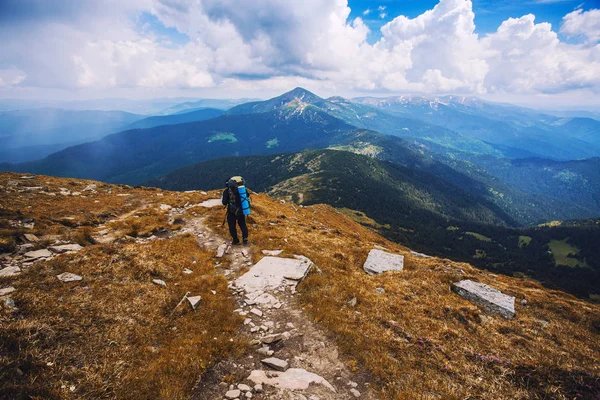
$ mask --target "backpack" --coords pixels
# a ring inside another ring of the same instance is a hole
[[[250,196],[245,186],[246,182],[241,176],[234,176],[228,180],[226,184],[229,194],[229,205],[228,203],[229,212],[237,216],[246,215],[250,215]]]

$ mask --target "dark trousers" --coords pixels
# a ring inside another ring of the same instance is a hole
[[[227,213],[227,219],[229,230],[231,236],[234,241],[239,241],[236,226],[236,221],[239,225],[242,233],[242,239],[248,239],[248,228],[247,228],[245,215],[237,216],[231,213]]]

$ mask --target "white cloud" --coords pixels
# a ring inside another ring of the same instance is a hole
[[[285,90],[296,85],[330,91],[408,91],[482,93],[557,93],[585,87],[600,93],[600,45],[595,44],[600,38],[598,10],[574,11],[564,17],[561,32],[568,36],[585,38],[585,44],[563,43],[547,23],[536,24],[534,15],[505,20],[496,32],[481,38],[475,32],[474,15],[471,0],[442,0],[433,8],[414,18],[397,16],[381,28],[381,39],[372,45],[366,41],[370,31],[361,18],[349,20],[350,10],[346,0],[308,0],[301,2],[278,0],[255,0],[249,3],[230,0],[138,0],[132,1],[98,0],[67,7],[69,15],[59,22],[54,18],[13,23],[0,19],[0,41],[4,44],[0,56],[0,66],[11,66],[12,76],[0,68],[1,84],[36,87],[144,89],[178,90],[184,88],[214,88],[228,93],[262,91],[270,88]],[[168,46],[134,23],[140,12],[151,12],[166,26],[176,29],[190,38],[189,43],[178,46]],[[387,17],[386,6],[379,6],[376,11],[381,18]],[[375,11],[366,9],[364,15]]]
[[[0,69],[0,87],[9,86],[13,86],[17,85],[23,81],[27,76],[25,72],[13,66],[8,68]]]
[[[370,8],[367,8],[367,9],[363,11],[362,15],[365,16],[369,15],[372,11]]]
[[[573,37],[579,36],[585,38],[588,43],[595,43],[600,41],[600,9],[593,9],[584,12],[583,10],[579,9],[570,13],[563,17],[560,32],[566,35]]]

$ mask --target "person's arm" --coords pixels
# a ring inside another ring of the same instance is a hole
[[[228,205],[229,203],[229,192],[226,188],[223,192],[221,200],[223,205]]]

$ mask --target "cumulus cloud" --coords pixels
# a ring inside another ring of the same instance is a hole
[[[595,43],[600,41],[600,9],[593,9],[584,12],[581,8],[570,13],[563,17],[562,24],[560,31],[564,34],[572,37],[577,36],[585,38],[586,41],[590,43]]]
[[[249,3],[230,0],[99,0],[87,2],[67,0],[52,8],[45,0],[4,0],[0,8],[0,39],[3,44],[0,60],[0,84],[36,87],[90,88],[221,88],[229,92],[271,87],[284,90],[292,86],[303,85],[330,90],[458,92],[470,93],[553,93],[580,88],[600,91],[600,44],[599,10],[577,10],[564,17],[560,32],[569,37],[583,38],[583,43],[563,43],[548,23],[536,23],[533,14],[506,20],[491,34],[481,37],[476,34],[471,0],[442,0],[433,8],[414,18],[398,15],[381,28],[381,40],[368,44],[369,29],[361,18],[351,19],[347,0],[306,0],[300,3],[277,0],[255,0]],[[141,13],[150,13],[163,25],[186,35],[188,42],[167,46],[146,28],[142,29],[134,22]],[[363,16],[375,11],[383,19],[388,9],[380,5],[376,10],[366,9]]]
[[[362,16],[367,16],[373,11],[369,8],[366,8],[368,9],[364,10],[362,14],[364,15]]]

